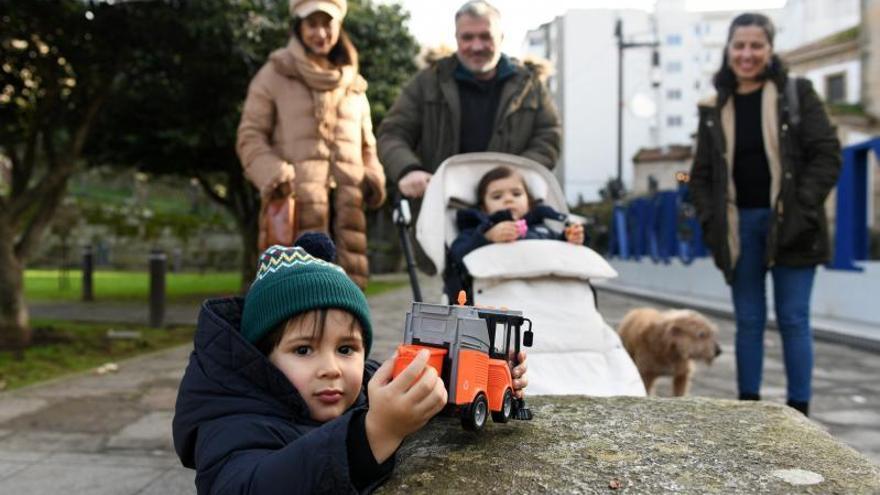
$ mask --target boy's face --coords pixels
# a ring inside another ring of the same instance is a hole
[[[525,187],[522,180],[519,176],[514,175],[493,181],[487,187],[485,196],[483,200],[485,211],[490,214],[506,209],[511,210],[512,215],[515,220],[521,219],[528,211],[528,198]]]
[[[351,313],[338,309],[327,309],[326,322],[322,331],[316,328],[319,311],[313,311],[291,321],[288,325],[278,345],[267,358],[284,373],[306,402],[312,418],[318,421],[325,422],[342,415],[356,400],[361,390],[365,358],[365,352],[360,325]]]

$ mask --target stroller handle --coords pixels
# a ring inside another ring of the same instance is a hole
[[[413,295],[413,301],[418,302],[422,302],[422,296],[417,276],[412,243],[410,237],[409,228],[412,218],[408,200],[404,196],[397,194],[395,200],[395,205],[392,216],[394,222],[398,227],[399,236],[403,252],[406,260],[406,264]]]

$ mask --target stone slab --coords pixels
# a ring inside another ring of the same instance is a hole
[[[607,493],[610,488],[625,488],[627,493],[651,494],[673,492],[698,493],[880,493],[880,468],[789,408],[773,404],[697,398],[591,398],[564,396],[529,399],[535,418],[532,422],[515,421],[502,425],[489,423],[478,435],[463,430],[456,418],[437,418],[402,447],[398,469],[379,493]],[[823,481],[812,484],[796,484],[814,478],[804,472],[821,476]]]
[[[42,495],[54,493],[70,493],[100,495],[134,494],[160,476],[164,470],[137,467],[103,466],[92,465],[85,468],[81,465],[34,464],[0,481],[0,493],[23,495]]]
[[[160,450],[173,451],[171,426],[174,412],[166,411],[158,411],[146,415],[134,422],[126,426],[108,440],[107,447],[119,449]]]

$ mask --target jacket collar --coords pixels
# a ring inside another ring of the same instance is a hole
[[[504,53],[502,54],[496,66],[496,72],[491,81],[502,82],[512,77],[517,74],[517,68]],[[486,82],[476,78],[475,74],[464,66],[461,62],[456,59],[457,63],[452,76],[457,80],[478,83]]]
[[[276,71],[282,75],[303,81],[311,90],[327,91],[339,88],[352,88],[358,90],[366,90],[366,82],[358,73],[358,60],[356,52],[350,52],[349,57],[353,62],[349,65],[327,69],[320,67],[307,56],[305,48],[296,36],[291,36],[287,46],[272,52],[269,58]]]
[[[268,403],[279,402],[287,412],[287,415],[300,422],[318,424],[311,419],[306,405],[300,394],[283,373],[276,367],[252,344],[243,338],[240,331],[241,317],[244,301],[239,297],[208,300],[204,302],[199,317],[198,328],[194,341],[195,353],[198,357],[201,365],[209,376],[224,385],[217,393],[240,395],[246,397],[261,398]],[[365,389],[367,377],[365,375],[361,393],[353,406],[359,406],[366,403]]]

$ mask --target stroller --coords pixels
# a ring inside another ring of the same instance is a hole
[[[529,353],[529,395],[581,394],[599,396],[622,395],[645,396],[645,390],[638,372],[616,333],[604,320],[596,308],[595,294],[589,280],[615,277],[617,273],[599,254],[588,248],[554,240],[522,240],[511,243],[491,244],[477,249],[465,256],[464,263],[472,279],[473,305],[507,307],[523,311],[533,320],[535,334],[534,344]],[[535,161],[512,155],[488,152],[457,155],[446,160],[435,173],[424,196],[416,228],[416,238],[424,252],[440,273],[444,272],[448,247],[456,237],[455,207],[477,204],[476,185],[482,175],[496,166],[505,165],[518,171],[524,178],[534,198],[566,215],[568,210],[563,193],[552,173]],[[561,232],[563,223],[547,219],[548,227]]]

